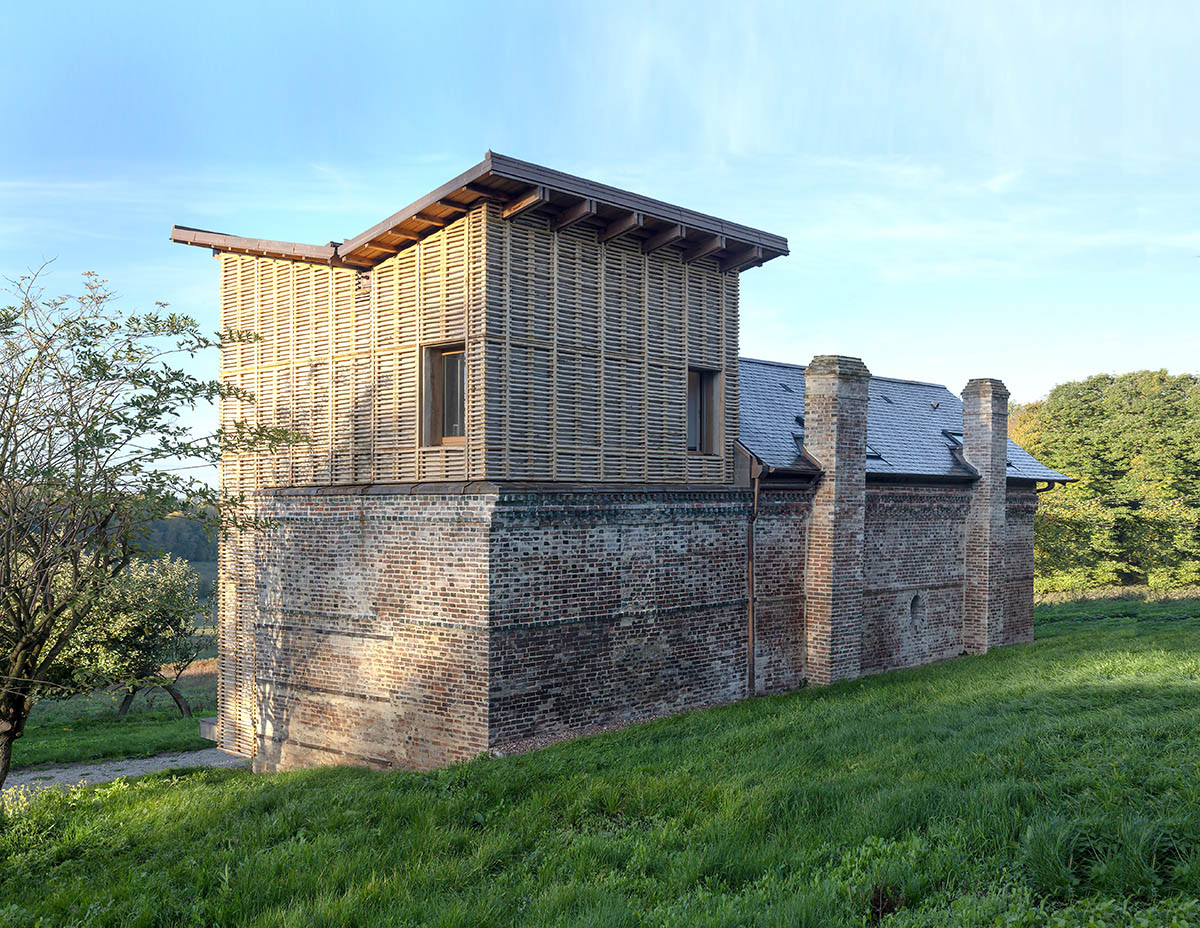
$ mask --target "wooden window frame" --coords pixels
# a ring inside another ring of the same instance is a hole
[[[723,420],[722,392],[721,388],[722,370],[689,365],[687,369],[685,440],[689,456],[714,457],[721,455],[721,425]],[[688,434],[692,415],[692,375],[697,377],[697,399],[699,403],[699,434],[694,448]]]
[[[462,447],[465,443],[467,402],[466,387],[466,355],[464,342],[459,340],[423,346],[422,355],[422,397],[423,445],[429,447]],[[443,435],[443,405],[442,356],[461,352],[463,356],[463,425],[464,435],[458,436]]]

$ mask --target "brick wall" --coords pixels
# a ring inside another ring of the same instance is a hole
[[[742,698],[746,692],[746,533],[751,499],[746,491],[587,491],[572,492],[502,491],[496,504],[490,544],[491,565],[490,738],[493,743],[597,723],[659,715]]]
[[[382,766],[427,767],[467,758],[487,747],[487,668],[488,536],[493,498],[487,495],[331,492],[259,495],[259,510],[276,524],[258,543],[255,619],[256,769],[348,762]]]
[[[1038,500],[1036,492],[1031,488],[1010,488],[1007,493],[1006,526],[1006,568],[1007,572],[1006,619],[1001,641],[1005,645],[1027,643],[1033,641],[1034,571],[1033,547],[1034,543],[1034,518]]]
[[[756,640],[756,689],[759,694],[789,691],[803,685],[807,680],[805,634],[805,574],[812,509],[812,491],[765,489],[760,494],[759,512],[755,527]]]
[[[841,356],[816,356],[805,370],[804,448],[823,470],[813,497],[806,576],[806,667],[813,682],[821,684],[858,677],[861,671],[861,645],[865,464],[869,372],[860,359]]]
[[[457,487],[461,492],[420,492],[414,487],[269,491],[257,495],[258,509],[274,526],[254,541],[253,582],[240,584],[252,621],[253,704],[247,715],[259,771],[327,763],[426,768],[469,758],[493,744],[601,723],[656,716],[741,699],[747,694],[747,528],[752,506],[751,491],[653,488],[507,489],[482,484]],[[863,510],[861,612],[854,630],[862,674],[954,657],[962,652],[967,526],[972,486],[918,487],[870,483]],[[777,486],[763,488],[755,528],[756,692],[785,692],[810,682],[808,610],[813,510],[818,490]],[[1032,627],[1032,490],[1008,490],[1006,541],[1007,603],[1004,644],[1030,640]],[[246,661],[247,655],[222,645],[221,661]],[[222,726],[240,724],[222,703]]]
[[[971,486],[916,487],[880,484],[868,486],[866,497],[864,569],[862,669],[864,673],[922,664],[957,656],[962,652],[964,562],[963,557],[965,523],[970,500]]]

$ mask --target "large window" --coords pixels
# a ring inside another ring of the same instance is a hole
[[[719,421],[719,396],[717,386],[719,375],[717,371],[693,368],[688,371],[687,425],[687,446],[689,451],[702,454],[715,454],[717,450],[717,439],[716,434]]]
[[[426,380],[426,443],[431,445],[444,444],[462,444],[465,434],[465,354],[463,344],[438,346],[426,350],[425,376]]]

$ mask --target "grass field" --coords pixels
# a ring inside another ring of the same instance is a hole
[[[60,701],[44,700],[35,706],[23,737],[13,744],[13,769],[49,763],[66,763],[148,756],[164,752],[194,750],[213,746],[212,742],[199,738],[197,718],[183,718],[170,696],[160,689],[139,693],[126,717],[118,722],[115,717],[120,698],[106,693]],[[180,679],[180,687],[196,716],[213,715],[216,711],[215,660],[210,658],[197,663]]]
[[[1200,706],[1200,603],[1095,602],[1042,609],[1035,644],[934,666],[676,717],[504,759],[484,759],[428,775],[331,769],[267,776],[225,770],[154,776],[66,794],[52,792],[12,812],[0,835],[0,925],[374,925],[783,926],[796,925],[1200,925]]]

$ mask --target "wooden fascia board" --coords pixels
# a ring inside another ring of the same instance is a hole
[[[726,237],[719,235],[714,235],[686,249],[683,258],[683,263],[688,264],[701,259],[726,248]]]
[[[642,254],[649,254],[662,248],[676,243],[683,239],[685,232],[685,227],[681,224],[676,223],[656,233],[642,243]]]
[[[202,247],[207,247],[219,251],[332,265],[339,265],[336,246],[328,245],[321,246],[299,243],[243,237],[207,231],[184,226],[173,226],[168,240],[173,242]]]
[[[527,211],[544,205],[549,200],[549,191],[546,187],[539,185],[534,185],[533,189],[521,196],[511,201],[502,209],[502,218],[506,220],[512,220]]]
[[[602,244],[619,236],[640,230],[645,225],[645,218],[643,214],[636,211],[632,211],[608,224],[597,236],[598,242]]]
[[[551,231],[557,232],[596,215],[597,211],[596,201],[591,199],[583,199],[560,213],[553,219],[550,225]]]

